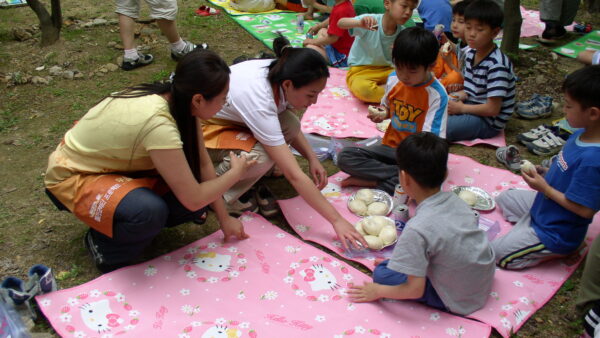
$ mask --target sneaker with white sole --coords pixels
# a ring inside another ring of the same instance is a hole
[[[153,59],[153,55],[149,54],[143,54],[138,52],[138,58],[134,59],[124,58],[121,67],[123,70],[128,71],[147,65],[152,63],[154,58]]]
[[[520,170],[521,161],[521,157],[518,148],[513,145],[510,145],[505,147],[499,147],[496,151],[496,157],[498,161],[506,166],[509,170],[516,171]]]
[[[279,213],[279,208],[275,196],[267,186],[263,184],[258,184],[254,190],[254,196],[259,208],[261,214],[266,217],[270,217],[275,215]]]
[[[226,207],[229,214],[233,216],[241,216],[245,212],[259,212],[259,207],[254,197],[254,192],[252,188],[237,199],[237,200],[226,204]]]
[[[558,153],[566,143],[566,139],[563,138],[552,133],[549,133],[537,140],[536,140],[526,146],[532,152],[537,155],[550,156]]]
[[[521,102],[516,105],[515,109],[515,113],[520,117],[524,119],[536,119],[543,118],[547,117],[551,115],[553,111],[553,101],[552,97],[539,95],[537,96],[534,95],[533,99],[525,102]]]
[[[547,134],[557,130],[557,128],[552,127],[545,125],[540,125],[540,126],[533,128],[526,132],[517,135],[517,140],[519,140],[522,144],[526,145],[538,139],[539,139]]]
[[[198,48],[201,49],[208,49],[209,47],[207,43],[195,44],[193,43],[188,41],[184,41],[185,45],[185,46],[181,51],[177,52],[173,50],[171,50],[171,56],[173,60],[177,61],[181,59],[184,56],[194,50]]]

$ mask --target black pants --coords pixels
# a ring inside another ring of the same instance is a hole
[[[377,144],[365,147],[346,147],[338,154],[338,167],[343,171],[352,176],[363,179],[377,181],[377,188],[385,191],[393,196],[396,184],[399,184],[398,169],[396,161],[396,149],[388,146],[377,143]]]
[[[107,264],[127,263],[138,257],[164,227],[171,227],[190,221],[202,215],[208,207],[195,211],[191,211],[184,207],[171,192],[163,196],[158,195],[148,188],[139,188],[133,190],[126,195],[117,206],[113,219],[113,237],[111,238],[91,228],[93,242],[98,246],[98,250]]]

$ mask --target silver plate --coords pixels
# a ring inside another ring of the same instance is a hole
[[[393,203],[392,198],[389,194],[384,191],[377,189],[369,189],[373,192],[374,198],[374,202],[381,202],[385,203],[388,207],[387,211],[384,216],[389,215],[393,208]],[[350,196],[347,202],[347,206],[350,211],[349,203],[355,199],[356,193],[356,192]],[[356,215],[360,217],[368,217],[366,216],[362,216],[352,212]]]
[[[480,188],[472,186],[455,186],[451,191],[458,195],[462,191],[469,191],[477,195],[477,199],[476,203],[472,207],[473,209],[481,211],[489,211],[495,209],[495,202],[493,198],[484,190]]]
[[[397,233],[396,240],[389,244],[382,247],[380,250],[382,250],[388,247],[395,245],[397,241],[399,236],[398,231]],[[388,217],[384,216],[381,217],[385,217],[390,224],[391,225],[396,229],[394,220]],[[364,218],[360,220],[354,225],[356,229],[356,224],[357,224],[366,220],[374,216],[365,216]],[[378,250],[371,249],[367,247],[368,248],[363,248],[362,250],[368,249],[369,250],[376,251],[380,251]],[[362,244],[361,243],[357,241],[357,245],[362,248]]]

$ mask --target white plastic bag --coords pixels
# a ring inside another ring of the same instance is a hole
[[[254,13],[265,12],[269,11],[275,8],[275,0],[230,0],[230,6],[235,9],[239,11],[248,12]]]

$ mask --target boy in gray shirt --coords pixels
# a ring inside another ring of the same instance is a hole
[[[495,269],[494,255],[485,233],[479,229],[475,215],[468,205],[451,192],[441,192],[441,186],[447,175],[448,145],[445,140],[429,132],[422,132],[408,136],[398,147],[396,151],[400,183],[407,194],[416,200],[418,205],[415,216],[409,220],[394,249],[391,259],[381,262],[373,272],[374,283],[351,287],[348,293],[353,302],[367,302],[382,298],[411,299],[439,309],[462,315],[467,315],[483,307],[491,290]]]

